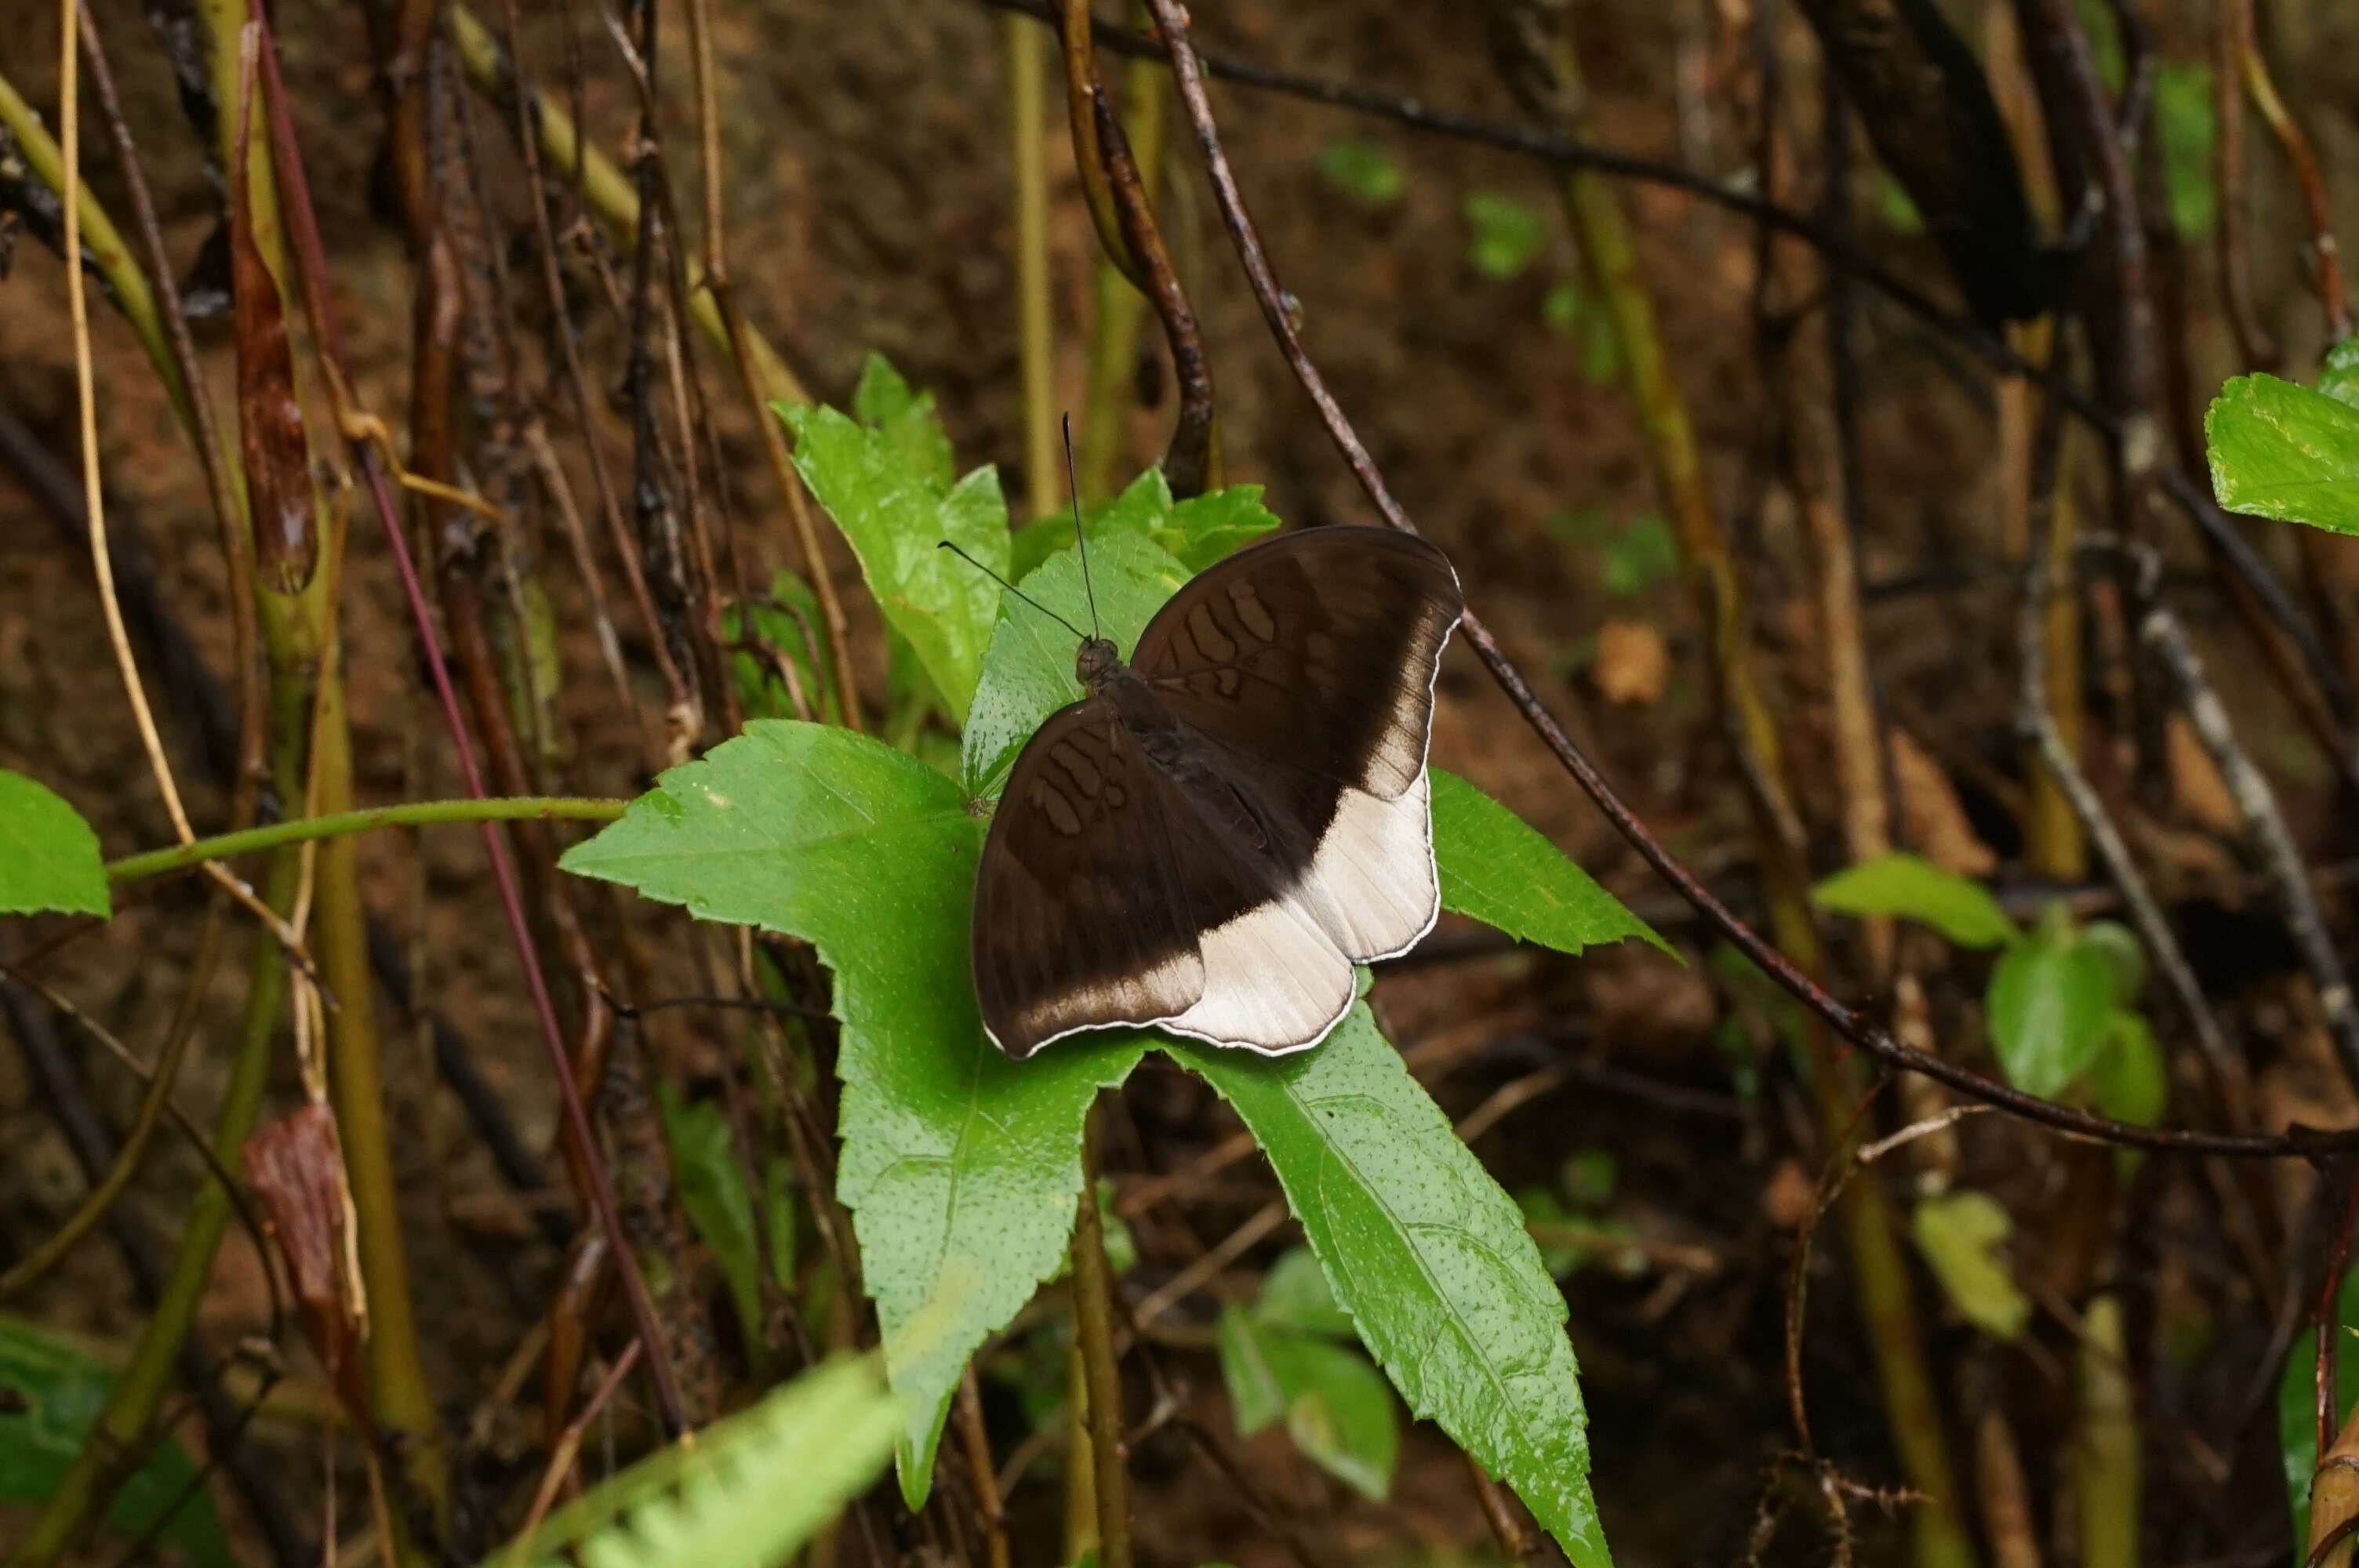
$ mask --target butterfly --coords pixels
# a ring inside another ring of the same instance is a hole
[[[975,892],[971,945],[975,991],[985,1030],[1002,1051],[1019,1060],[1074,1032],[1114,1025],[1155,1026],[1218,1044],[1279,1055],[1317,1044],[1353,1003],[1356,965],[1403,954],[1431,929],[1440,908],[1426,764],[1440,654],[1463,612],[1460,583],[1445,555],[1423,539],[1381,527],[1327,526],[1276,536],[1243,549],[1192,578],[1151,618],[1128,665],[1103,636],[1082,639],[1075,673],[1088,695],[1047,718],[1018,754],[985,838]]]

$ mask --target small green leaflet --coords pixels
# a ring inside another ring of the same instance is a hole
[[[1280,1255],[1265,1277],[1254,1311],[1262,1324],[1355,1342],[1356,1329],[1351,1317],[1337,1303],[1313,1253],[1298,1246]]]
[[[2302,523],[2340,533],[2359,533],[2359,408],[2332,396],[2263,373],[2230,379],[2207,411],[2205,426],[2213,490],[2219,503],[2228,511]]]
[[[962,720],[977,681],[1001,590],[988,577],[939,545],[948,539],[995,571],[1006,572],[1010,562],[1006,516],[995,470],[980,468],[953,484],[920,470],[909,460],[908,435],[862,426],[832,408],[772,406],[796,434],[796,467],[858,555],[864,577],[887,622],[908,638],[955,717]]]
[[[1496,282],[1510,281],[1524,273],[1547,245],[1549,232],[1546,220],[1537,209],[1520,200],[1487,189],[1470,191],[1462,202],[1462,213],[1468,231],[1467,259],[1479,274]]]
[[[1588,1485],[1588,1441],[1564,1299],[1544,1267],[1519,1210],[1462,1141],[1360,1004],[1317,1049],[1274,1060],[1188,1042],[1164,1047],[1213,1085],[1244,1119],[1275,1168],[1335,1295],[1417,1417],[1434,1420],[1492,1474],[1510,1484],[1579,1568],[1611,1563]]]
[[[1328,142],[1321,150],[1318,163],[1322,176],[1334,187],[1369,208],[1383,208],[1397,204],[1406,190],[1406,175],[1383,144],[1363,135],[1342,135]]]
[[[2000,1249],[2012,1232],[2011,1219],[2005,1208],[1987,1194],[1968,1188],[1923,1198],[1912,1217],[1911,1234],[1951,1302],[1966,1320],[1996,1340],[2010,1344],[2019,1336],[2031,1313],[2031,1302],[2013,1280]]]
[[[0,914],[53,912],[106,916],[112,912],[106,877],[96,834],[69,803],[38,782],[11,771],[0,770]]]
[[[2025,939],[2004,954],[1994,970],[1986,994],[1989,1032],[2007,1080],[2026,1092],[2051,1098],[2095,1065],[2112,1028],[2114,968],[2103,952],[2070,933],[2039,933]]]
[[[1951,941],[1965,947],[1983,948],[2003,946],[2017,937],[2017,926],[1984,886],[1910,853],[1895,852],[1856,864],[1820,882],[1812,889],[1812,900],[1822,907],[1854,915],[1892,915],[1916,920],[1934,927]]]
[[[58,1491],[108,1398],[115,1376],[111,1368],[32,1324],[0,1315],[0,1389],[16,1397],[0,1405],[0,1504],[46,1504]],[[107,1520],[127,1541],[156,1529],[156,1543],[196,1568],[235,1568],[237,1563],[208,1491],[187,1451],[168,1435],[114,1492]],[[157,1529],[168,1508],[176,1511]]]
[[[1216,1327],[1219,1358],[1239,1434],[1247,1436],[1282,1419],[1299,1450],[1371,1501],[1386,1500],[1398,1455],[1399,1433],[1393,1397],[1383,1376],[1359,1351],[1314,1336],[1271,1326],[1233,1302],[1224,1307]]]

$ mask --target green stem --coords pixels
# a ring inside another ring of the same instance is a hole
[[[114,882],[129,882],[219,860],[306,840],[339,838],[385,827],[489,820],[613,820],[622,816],[629,802],[597,798],[527,796],[415,802],[291,819],[124,858],[108,864],[108,874]]]

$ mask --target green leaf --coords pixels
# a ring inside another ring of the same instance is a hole
[[[2218,198],[2213,178],[2213,154],[2216,128],[2212,72],[2209,65],[2199,61],[2166,59],[2159,62],[2154,81],[2153,115],[2164,172],[2168,208],[2175,229],[2184,239],[2200,239],[2211,232],[2218,220]]]
[[[554,1513],[529,1537],[484,1558],[482,1568],[524,1563],[544,1568],[580,1563],[587,1568],[769,1568],[783,1562],[868,1487],[890,1454],[900,1415],[870,1359],[831,1360],[772,1392],[758,1404],[698,1431],[695,1443],[668,1445]]]
[[[722,1107],[711,1101],[686,1102],[672,1083],[658,1085],[659,1107],[683,1210],[723,1274],[750,1362],[758,1366],[765,1361],[759,1255],[753,1203],[732,1140],[728,1120]]]
[[[2279,1380],[2277,1404],[2279,1445],[2292,1521],[2291,1540],[2299,1544],[2308,1541],[2310,1489],[2317,1461],[2315,1411],[2315,1340],[2306,1331],[2295,1336]],[[2359,1400],[2359,1357],[2346,1337],[2337,1357],[2333,1407],[2340,1421]],[[2346,1271],[2339,1291],[2335,1333],[2346,1335],[2359,1331],[2359,1269]]]
[[[773,406],[797,435],[794,461],[813,493],[832,516],[859,557],[864,577],[887,622],[908,640],[956,719],[962,720],[979,678],[983,656],[1002,593],[999,584],[939,544],[950,540],[992,570],[1006,574],[1010,557],[1006,516],[995,471],[979,468],[953,484],[924,468],[925,456],[886,430],[863,427],[832,408]]]
[[[2111,1016],[2106,1042],[2093,1069],[2092,1087],[2098,1109],[2115,1119],[2141,1125],[2158,1124],[2168,1108],[2169,1085],[2167,1064],[2150,1027],[2142,1015],[2119,1008]]]
[[[1253,1311],[1257,1321],[1270,1326],[1356,1342],[1356,1329],[1352,1317],[1337,1304],[1317,1260],[1306,1248],[1297,1247],[1281,1255],[1265,1277]]]
[[[1483,922],[1510,936],[1571,954],[1592,946],[1636,936],[1669,954],[1673,951],[1654,931],[1529,825],[1467,782],[1438,767],[1430,771],[1434,849],[1444,906]]]
[[[1581,328],[1587,311],[1584,292],[1578,281],[1569,278],[1560,280],[1551,285],[1542,301],[1542,317],[1546,325],[1560,337],[1571,338]]]
[[[622,883],[708,918],[756,925],[810,940],[834,974],[834,1012],[842,1021],[840,1195],[853,1212],[865,1285],[876,1303],[891,1386],[905,1399],[900,1459],[905,1496],[923,1500],[946,1408],[968,1357],[1060,1267],[1081,1184],[1080,1136],[1084,1111],[1101,1087],[1120,1084],[1145,1048],[1145,1035],[1110,1034],[1072,1042],[1019,1067],[990,1044],[975,1011],[967,951],[969,908],[984,825],[953,782],[875,741],[836,727],[759,720],[697,762],[671,770],[618,821],[563,857],[565,870]]]
[[[1264,486],[1242,483],[1179,502],[1154,533],[1158,542],[1192,572],[1200,571],[1252,541],[1279,528],[1279,521],[1263,503]]]
[[[1548,243],[1548,226],[1540,211],[1525,202],[1495,190],[1478,189],[1469,192],[1463,200],[1463,216],[1469,231],[1467,259],[1478,273],[1495,281],[1509,281],[1525,272]]]
[[[1369,1500],[1386,1500],[1398,1456],[1400,1434],[1394,1400],[1382,1374],[1358,1351],[1306,1335],[1279,1334],[1280,1382],[1288,1390],[1287,1428],[1297,1447],[1316,1464]]]
[[[1851,867],[1813,887],[1812,900],[1823,907],[1855,915],[1894,915],[1916,920],[1934,927],[1951,941],[1962,946],[1983,948],[2002,946],[2017,938],[2017,927],[1983,885],[1939,867],[1915,854],[1894,852]]]
[[[981,798],[995,792],[1017,752],[1049,714],[1084,696],[1075,672],[1076,639],[1065,626],[1010,596],[984,657],[984,680],[965,726],[962,767],[968,793]],[[1148,619],[1188,578],[1187,570],[1162,549],[1138,534],[1121,532],[1093,543],[1091,575],[1102,630],[1127,656]],[[1025,593],[1081,628],[1091,624],[1090,600],[1077,556],[1068,550],[1055,556],[1022,583]]]
[[[1117,497],[1087,508],[1083,514],[1083,531],[1093,545],[1103,535],[1127,531],[1154,541],[1191,572],[1201,570],[1245,544],[1279,527],[1278,520],[1262,504],[1263,486],[1244,483],[1175,503],[1160,468],[1149,468]],[[1014,535],[1011,574],[1020,584],[1052,556],[1073,546],[1074,532],[1071,515],[1060,514],[1029,524]]]
[[[1416,1416],[1432,1419],[1488,1471],[1511,1485],[1579,1568],[1611,1562],[1589,1489],[1585,1419],[1562,1296],[1546,1271],[1516,1206],[1454,1133],[1448,1119],[1412,1077],[1362,1003],[1317,1049],[1273,1061],[1191,1043],[1165,1047],[1211,1082],[1236,1110],[1269,1158],[1335,1294]]]
[[[1635,597],[1675,578],[1680,566],[1678,542],[1669,524],[1659,515],[1650,514],[1635,519],[1618,530],[1605,546],[1602,561],[1602,580],[1609,591],[1618,596]]]
[[[1261,1321],[1234,1302],[1224,1304],[1216,1325],[1216,1346],[1236,1431],[1246,1437],[1283,1419],[1298,1448],[1316,1464],[1373,1501],[1387,1497],[1400,1443],[1395,1403],[1381,1374],[1356,1349]]]
[[[0,1504],[43,1504],[55,1496],[105,1403],[115,1377],[112,1368],[26,1321],[0,1315]],[[236,1568],[237,1562],[198,1469],[178,1440],[166,1435],[112,1495],[107,1521],[128,1540],[147,1533],[162,1520],[157,1544],[197,1568]]]
[[[2326,351],[2315,389],[2321,394],[2354,407],[2359,407],[2359,337],[2352,337],[2332,346]]]
[[[2147,966],[2143,946],[2134,932],[2116,921],[2093,920],[2080,929],[2080,939],[2097,950],[2106,958],[2113,979],[2112,997],[2117,1004],[2125,1008],[2135,1003],[2144,986]]]
[[[932,395],[917,393],[883,355],[872,351],[866,358],[853,400],[853,414],[859,423],[878,432],[912,470],[937,486],[949,487],[955,474],[953,450],[937,416]]]
[[[2093,1067],[2109,1033],[2113,1012],[2113,968],[2104,953],[2070,934],[2059,936],[2043,934],[2024,939],[2003,955],[1993,972],[1985,996],[1989,1029],[2001,1067],[2011,1083],[2028,1093],[2052,1098]]]
[[[841,719],[821,610],[814,590],[791,570],[780,570],[774,578],[766,600],[727,608],[723,615],[723,633],[732,643],[752,637],[774,651],[792,667],[795,680],[815,717],[832,722]],[[748,650],[732,654],[734,680],[746,717],[790,719],[800,717],[784,676],[772,658]]]
[[[1887,172],[1879,168],[1875,178],[1875,197],[1877,214],[1886,226],[1897,234],[1911,237],[1924,232],[1923,219],[1915,202],[1904,186]]]
[[[1216,1325],[1216,1349],[1234,1426],[1239,1436],[1250,1436],[1282,1418],[1287,1400],[1270,1359],[1268,1348],[1277,1331],[1266,1332],[1239,1303],[1230,1302],[1223,1304]]]
[[[2219,503],[2228,511],[2302,523],[2341,533],[2359,533],[2359,407],[2272,376],[2255,374],[2230,379],[2207,411],[2205,425],[2213,489]]]
[[[1406,176],[1382,144],[1365,136],[1345,135],[1330,140],[1320,153],[1320,171],[1331,184],[1364,205],[1376,209],[1397,203],[1406,190]]]
[[[42,784],[20,773],[0,768],[0,914],[51,911],[106,917],[112,912],[107,882],[96,834],[69,803]]]
[[[1984,1192],[1961,1189],[1926,1198],[1917,1206],[1911,1227],[1914,1239],[1951,1302],[1966,1320],[1996,1340],[2011,1344],[2020,1334],[2031,1313],[2031,1302],[2012,1278],[1999,1249],[2011,1233],[2011,1219],[2005,1208]]]

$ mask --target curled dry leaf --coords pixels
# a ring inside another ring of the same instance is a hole
[[[255,238],[252,181],[256,88],[250,54],[242,75],[239,155],[233,179],[231,237],[236,385],[241,452],[247,484],[257,567],[266,586],[282,594],[299,593],[309,583],[317,567],[318,546],[305,424],[299,398],[281,292]]]
[[[263,1208],[267,1229],[286,1264],[310,1341],[322,1364],[330,1369],[338,1394],[364,1432],[372,1430],[356,1313],[348,1309],[344,1286],[350,1210],[333,1115],[325,1105],[309,1104],[254,1133],[243,1149],[248,1178]]]

